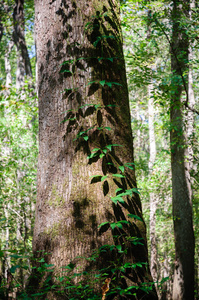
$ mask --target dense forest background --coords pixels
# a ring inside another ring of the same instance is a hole
[[[170,133],[173,129],[170,116],[171,109],[170,105],[172,90],[171,86],[172,22],[172,1],[135,1],[121,2],[121,21],[123,33],[125,58],[130,101],[136,175],[145,219],[147,225],[149,254],[151,263],[151,271],[160,299],[172,299],[173,277],[175,265],[175,251],[172,206],[171,154],[170,139]],[[0,2],[0,115],[0,220],[1,228],[0,251],[0,295],[9,294],[10,299],[15,299],[16,291],[21,291],[22,295],[32,270],[32,242],[36,196],[36,182],[38,147],[38,107],[36,81],[36,54],[34,38],[34,0],[18,1],[6,0]],[[199,61],[198,50],[199,20],[198,5],[193,1],[191,5],[191,11],[188,17],[181,20],[181,24],[189,37],[189,74],[181,74],[189,77],[189,107],[184,106],[184,130],[188,131],[187,138],[188,155],[186,159],[192,164],[190,170],[191,178],[193,209],[193,221],[195,236],[195,299],[199,299],[199,254],[198,250],[199,224],[199,175],[198,171],[199,155],[198,149],[199,133],[199,104],[198,100],[199,88]],[[182,96],[182,102],[186,102],[186,92]]]

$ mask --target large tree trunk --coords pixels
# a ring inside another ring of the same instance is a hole
[[[76,256],[87,257],[95,250],[106,244],[114,244],[124,250],[129,247],[122,260],[133,263],[140,262],[148,263],[145,226],[143,219],[139,195],[135,192],[132,197],[124,197],[124,202],[113,202],[110,198],[116,196],[115,189],[121,189],[117,194],[129,189],[136,189],[135,174],[128,164],[133,162],[133,147],[127,88],[122,46],[122,40],[118,17],[119,11],[119,5],[117,1],[100,0],[86,1],[48,1],[35,0],[35,12],[38,82],[39,110],[39,141],[40,147],[38,169],[38,189],[33,247],[35,257],[40,257],[43,249],[48,254],[45,258],[48,263],[54,264],[57,272],[72,261],[76,263]],[[129,268],[122,272],[124,277],[121,282],[118,272],[118,284],[122,287],[132,285],[140,285],[144,282],[150,282],[151,278],[148,266],[144,266],[140,268]],[[107,251],[94,262],[81,262],[81,270],[86,270],[93,274],[98,269],[109,267],[110,261],[114,261],[113,254]],[[134,290],[137,296],[129,295],[126,299],[156,299],[156,294],[153,290],[147,294],[142,289]],[[100,228],[97,227],[104,222],[117,222],[122,221],[129,221],[120,228],[111,229],[108,223]],[[131,235],[142,239],[143,245],[127,242]],[[58,299],[55,293],[50,293],[47,299]],[[139,216],[141,220],[130,218],[128,214]],[[114,255],[116,263],[118,256],[118,250]],[[114,276],[107,268],[108,276]],[[113,146],[118,144],[123,146]]]
[[[194,299],[194,237],[192,219],[192,212],[191,189],[188,156],[188,150],[186,141],[184,117],[182,99],[182,90],[187,90],[188,56],[188,52],[189,46],[188,37],[186,33],[186,28],[183,27],[184,18],[188,17],[189,7],[189,1],[173,1],[172,19],[173,23],[171,58],[172,84],[171,97],[171,132],[170,136],[171,146],[172,189],[173,205],[174,232],[175,236],[175,252],[176,250],[174,277],[173,290],[173,300],[181,299],[188,300]]]

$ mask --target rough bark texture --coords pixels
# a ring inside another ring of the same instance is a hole
[[[158,279],[157,276],[157,250],[156,229],[156,213],[157,201],[155,193],[152,190],[150,193],[150,237],[151,247],[150,266],[151,274],[155,283]],[[149,131],[149,164],[148,162],[149,170],[149,175],[151,176],[152,174],[155,161],[156,157],[156,143],[155,139],[154,122],[154,112],[153,97],[152,93],[153,89],[153,84],[148,85],[148,93],[149,97],[148,104],[148,109]],[[158,286],[156,282],[156,290],[158,290]]]
[[[188,37],[186,33],[186,29],[183,24],[184,17],[188,17],[189,7],[189,1],[173,1],[173,8],[172,15],[173,25],[171,57],[172,82],[171,101],[171,132],[170,136],[171,146],[172,189],[173,207],[174,230],[175,238],[175,252],[176,250],[174,277],[173,290],[173,300],[181,299],[188,300],[194,299],[194,237],[192,219],[192,212],[191,191],[188,156],[188,149],[186,144],[185,127],[183,116],[182,92],[185,88],[187,90],[187,75],[183,75],[188,73],[188,52],[189,46]],[[184,77],[184,82],[182,79],[182,74]]]
[[[19,88],[23,85],[25,73],[27,77],[32,77],[32,72],[30,60],[27,47],[26,45],[25,36],[24,12],[24,0],[16,0],[14,9],[13,14],[14,29],[13,34],[13,39],[15,44],[17,48],[17,62],[16,87]]]
[[[122,175],[120,167],[133,162],[133,146],[125,71],[122,48],[121,34],[118,17],[119,10],[117,1],[104,0],[80,1],[66,1],[58,0],[47,1],[35,0],[35,12],[39,108],[39,152],[38,175],[38,189],[33,247],[35,257],[42,257],[42,250],[49,254],[45,256],[45,261],[56,266],[56,272],[60,272],[60,268],[76,261],[77,256],[89,257],[93,250],[107,244],[121,245],[123,249],[129,247],[123,261],[136,262],[148,262],[147,253],[145,225],[143,221],[130,219],[127,214],[134,214],[142,218],[141,204],[138,193],[134,193],[132,197],[126,197],[124,203],[114,204],[109,198],[115,196],[115,189],[119,188],[123,191],[136,187],[134,171],[125,167],[124,178],[117,177],[112,174]],[[138,285],[152,280],[147,265],[141,268],[126,269],[122,282],[118,281],[119,286]],[[109,266],[110,260],[117,261],[117,251],[114,253],[105,252],[96,262],[81,262],[81,270],[86,270],[92,274],[98,269]],[[156,299],[156,294],[153,290],[148,294],[138,288],[136,292],[137,296],[130,295],[126,298],[121,296],[116,299]],[[129,221],[122,229],[117,227],[112,231],[108,224],[99,229],[98,226],[103,222],[117,222],[122,220]],[[135,236],[143,239],[143,245],[135,245],[126,242],[126,237]],[[99,148],[93,158],[87,158],[95,148]],[[48,294],[48,299],[58,299],[56,293]],[[118,143],[123,147],[117,146],[105,147]],[[108,149],[102,158],[102,149]],[[101,181],[101,176],[107,176],[105,179]],[[90,178],[95,175],[100,176]],[[117,295],[112,295],[112,299]]]
[[[6,88],[10,88],[10,86],[12,82],[11,67],[10,61],[9,58],[11,51],[13,47],[13,43],[14,45],[13,41],[10,41],[8,45],[7,50],[5,54],[5,64],[6,80],[6,85],[5,83]]]

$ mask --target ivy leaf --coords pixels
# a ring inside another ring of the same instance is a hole
[[[112,146],[116,146],[123,147],[122,145],[118,144],[112,144]]]
[[[143,222],[143,221],[139,216],[132,214],[128,214],[128,217],[136,219]]]
[[[112,129],[109,127],[103,127],[106,129],[110,131]]]
[[[97,81],[92,81],[90,82],[85,86],[91,85],[89,84],[97,83]]]
[[[110,82],[106,82],[106,85],[110,87],[111,88],[112,87],[112,83]]]
[[[121,174],[113,174],[114,177],[123,178],[125,178],[125,176]]]
[[[119,170],[120,169],[123,174],[125,170],[124,166],[119,166]]]
[[[132,191],[135,193],[140,194],[140,193],[137,188],[133,188]]]
[[[104,151],[102,152],[106,154],[108,150],[106,149],[101,150]]]
[[[87,136],[85,136],[82,138],[86,141],[90,138]]]
[[[112,147],[112,145],[108,145],[105,147],[111,151]]]
[[[123,246],[119,245],[114,246],[117,248],[119,252],[122,252],[122,247]]]
[[[62,70],[64,71],[60,71],[60,73],[65,73],[74,74],[69,70]]]
[[[101,181],[104,181],[108,176],[107,174],[106,176],[102,176]]]
[[[101,149],[99,148],[95,148],[91,151],[94,152],[99,151]]]
[[[94,47],[96,47],[98,43],[101,39],[101,37],[97,37],[97,39],[93,44]]]
[[[96,110],[100,107],[102,106],[99,104],[95,104],[94,107]]]
[[[123,190],[122,188],[119,188],[115,190],[116,193]]]
[[[114,196],[116,197],[111,197],[111,199],[116,205],[117,203],[117,201],[121,203],[125,203],[124,199],[123,198],[119,196]]]
[[[125,192],[119,194],[119,196],[132,196],[133,192],[131,188],[130,190],[126,190]]]
[[[15,273],[16,269],[21,267],[19,266],[21,265],[14,265],[16,266],[12,266],[10,269],[10,272],[13,273]]]
[[[114,229],[116,227],[116,223],[111,223],[113,224],[110,224],[111,229]]]
[[[99,228],[105,225],[109,224],[109,222],[105,222],[101,223],[98,227]]]
[[[115,82],[110,82],[115,85],[122,86],[122,84]]]
[[[102,86],[104,86],[106,82],[107,81],[103,80],[99,82]]]
[[[135,169],[131,166],[125,166],[128,168],[132,170],[133,170]]]

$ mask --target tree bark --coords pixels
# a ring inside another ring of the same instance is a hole
[[[150,237],[151,247],[150,266],[151,274],[153,278],[154,282],[156,282],[155,287],[156,285],[156,289],[158,292],[158,288],[157,281],[158,280],[157,273],[157,250],[156,229],[156,208],[157,206],[156,201],[156,197],[154,191],[151,191],[150,194]],[[154,109],[152,92],[153,90],[153,84],[151,83],[148,87],[148,93],[149,97],[148,104],[148,109],[149,131],[149,164],[148,162],[149,170],[149,178],[151,178],[156,157],[156,143],[155,139],[154,120]]]
[[[9,89],[11,85],[12,81],[11,70],[11,66],[9,57],[14,44],[12,40],[11,40],[8,45],[7,50],[5,54],[5,65],[6,79],[6,83],[5,85],[7,89]],[[6,93],[8,93],[7,90]]]
[[[172,18],[173,25],[172,34],[171,65],[172,76],[171,91],[171,129],[170,133],[171,153],[172,185],[173,215],[174,223],[175,245],[175,264],[173,290],[173,300],[182,299],[194,299],[194,238],[192,218],[192,210],[191,191],[188,156],[188,150],[186,140],[184,117],[182,99],[182,93],[185,88],[187,93],[187,75],[183,75],[188,73],[188,56],[189,42],[186,30],[183,24],[185,16],[188,18],[189,12],[189,1],[173,1]]]
[[[132,197],[124,197],[124,202],[113,203],[110,199],[123,191],[136,188],[136,184],[134,171],[130,169],[128,163],[133,163],[133,147],[125,68],[123,56],[121,32],[119,24],[119,5],[117,1],[65,1],[57,0],[47,1],[35,0],[35,17],[38,81],[39,111],[39,137],[38,188],[33,245],[34,257],[42,257],[42,250],[49,254],[44,257],[47,263],[54,264],[56,272],[61,273],[60,268],[67,265],[72,261],[78,265],[77,256],[89,257],[93,251],[106,244],[120,246],[128,249],[124,257],[124,262],[148,262],[145,226],[142,215],[141,205],[138,193],[134,193]],[[152,280],[148,266],[134,269],[130,268],[123,272],[123,280],[118,274],[118,284],[122,287],[132,285],[141,285]],[[107,251],[99,256],[95,262],[86,261],[79,263],[81,270],[90,272],[91,276],[102,268],[107,268],[108,276],[113,276],[109,270],[110,262],[114,260],[113,254]],[[134,291],[138,296],[129,295],[126,299],[157,299],[155,291],[150,291],[148,295],[143,290],[139,289]],[[109,223],[99,228],[100,224],[104,222],[119,222],[128,221],[120,228],[111,229]],[[126,241],[131,235],[142,239],[144,245],[136,245]],[[55,293],[49,293],[48,299],[59,299]],[[139,216],[141,220],[129,218],[128,214]],[[116,262],[118,255],[116,250],[114,256]],[[116,188],[122,189],[115,193]],[[112,299],[117,296],[113,294]]]
[[[25,32],[24,11],[24,0],[15,0],[15,4],[13,14],[14,29],[13,34],[13,39],[15,44],[17,48],[17,64],[16,83],[16,87],[19,88],[23,86],[25,73],[27,77],[32,77],[32,72],[30,60],[27,47],[26,45],[25,36]]]

